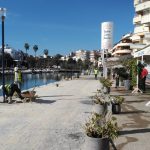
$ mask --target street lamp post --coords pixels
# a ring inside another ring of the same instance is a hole
[[[6,8],[0,8],[0,13],[2,21],[2,84],[4,89],[5,83],[5,73],[4,75],[5,71],[4,66],[5,68],[4,63],[4,22],[6,14]],[[3,89],[3,102],[5,102],[5,94]]]

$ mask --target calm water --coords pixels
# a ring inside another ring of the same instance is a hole
[[[21,84],[21,90],[25,90],[31,88],[33,88],[37,86],[44,85],[58,81],[63,77],[61,76],[65,76],[63,74],[51,73],[43,73],[39,74],[23,74],[23,82]],[[5,75],[5,83],[8,84],[13,83],[14,81],[14,75]],[[2,83],[2,76],[0,76],[0,86]],[[2,95],[2,91],[0,89],[0,96]]]

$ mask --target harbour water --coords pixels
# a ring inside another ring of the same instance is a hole
[[[23,79],[20,85],[21,85],[21,90],[25,90],[39,86],[44,85],[51,83],[53,83],[57,81],[61,80],[62,76],[64,76],[64,74],[58,73],[38,73],[34,74],[30,73],[28,74],[23,74]],[[8,74],[10,75],[5,75],[5,84],[10,84],[14,82],[14,75],[12,74]],[[0,76],[0,85],[2,85],[2,76]],[[2,94],[2,90],[0,90],[0,97]]]

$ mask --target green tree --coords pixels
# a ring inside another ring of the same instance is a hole
[[[68,69],[72,69],[76,68],[76,61],[72,59],[74,58],[69,58],[67,62],[68,66]]]
[[[63,56],[59,54],[56,54],[53,58],[53,64],[56,65],[57,65],[57,68],[61,63],[62,61],[59,59]]]
[[[25,42],[24,47],[26,49],[26,53],[27,55],[27,51],[28,51],[30,46],[28,45],[30,44],[26,43]]]
[[[33,49],[35,53],[35,57],[36,57],[36,53],[38,49],[38,45],[34,45],[33,48]]]
[[[43,65],[45,69],[48,65],[49,63],[48,59],[49,60],[47,56],[48,56],[48,49],[44,49],[44,51],[43,52],[46,57],[45,56],[43,60],[44,64]]]
[[[78,59],[77,64],[78,68],[81,70],[83,66],[83,61],[80,59]]]
[[[36,66],[36,62],[37,62],[35,58],[31,55],[28,57],[28,66],[26,67],[31,68],[35,68]]]
[[[134,86],[136,86],[137,80],[137,59],[136,58],[133,58],[129,59],[123,62],[123,64],[126,68],[130,70],[130,71],[131,85]]]
[[[91,64],[92,64],[89,59],[86,59],[83,64],[83,69],[85,69],[85,70],[90,68]]]
[[[13,64],[13,59],[9,53],[4,53],[5,67],[11,67]]]

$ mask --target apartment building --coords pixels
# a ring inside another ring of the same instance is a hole
[[[122,37],[122,38],[110,51],[113,57],[114,56],[120,56],[127,55],[131,55],[132,51],[131,47],[132,45],[132,38],[131,40],[132,34],[130,33],[125,35]]]
[[[83,61],[89,58],[89,52],[86,50],[84,50],[80,49],[82,50],[77,50],[75,53],[76,60],[81,59]]]
[[[145,44],[145,45],[150,44],[150,0],[134,0],[135,14],[134,18],[133,19],[133,23],[135,27],[134,28],[134,34],[132,38],[132,42],[134,43],[138,43]]]
[[[90,51],[89,52],[89,58],[91,62],[94,62],[99,60],[99,57],[101,57],[101,55],[100,51],[96,50],[92,50]]]
[[[132,55],[137,51],[141,49],[142,49],[149,44],[150,44],[150,0],[134,0],[135,14],[135,15],[133,19],[134,28],[134,32],[129,34],[127,34],[121,38],[121,39],[111,50],[112,56],[116,56],[129,55],[131,54]]]

